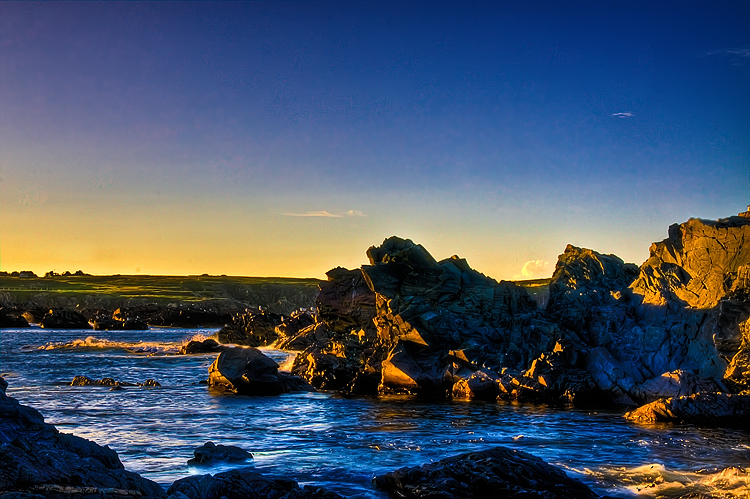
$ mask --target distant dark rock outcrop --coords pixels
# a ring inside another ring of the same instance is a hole
[[[102,498],[111,499],[126,496],[136,496],[146,498],[165,498],[165,492],[159,485],[136,474],[125,470],[116,453],[107,447],[102,447],[88,440],[60,432],[53,426],[45,423],[41,414],[32,408],[20,404],[14,399],[5,395],[5,381],[0,377],[0,452],[0,495],[12,494],[16,497]]]
[[[160,383],[152,379],[148,379],[143,382],[134,383],[119,381],[112,378],[106,377],[99,380],[95,380],[87,377],[78,375],[69,384],[69,386],[96,386],[119,387],[161,387]]]
[[[625,414],[626,419],[640,423],[658,423],[662,422],[689,423],[710,426],[730,426],[750,428],[750,395],[742,395],[722,393],[698,393],[688,396],[681,396],[657,400]]]
[[[461,499],[500,497],[562,499],[594,499],[600,497],[578,480],[568,477],[564,471],[528,453],[501,447],[464,454],[417,467],[405,468],[373,478],[374,484],[395,498],[417,499],[422,498]]]
[[[42,328],[57,329],[91,329],[87,319],[81,313],[70,310],[60,310],[50,309],[44,316],[39,324]]]
[[[28,322],[23,316],[7,313],[7,311],[0,307],[0,329],[9,329],[26,328],[30,327]]]

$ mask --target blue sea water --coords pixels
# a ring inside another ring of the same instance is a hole
[[[621,497],[678,497],[691,492],[716,497],[750,497],[750,431],[731,429],[708,429],[685,425],[639,426],[623,420],[621,411],[567,410],[542,406],[470,401],[429,402],[407,397],[349,398],[330,393],[294,393],[273,397],[246,397],[212,392],[202,383],[216,355],[174,355],[190,338],[212,335],[216,330],[154,329],[147,331],[76,331],[33,329],[0,331],[0,371],[9,384],[7,394],[41,411],[47,422],[56,425],[59,430],[87,438],[117,451],[126,468],[166,486],[190,474],[214,473],[228,469],[228,465],[206,468],[188,467],[194,449],[208,441],[242,447],[255,455],[249,464],[265,474],[286,476],[305,484],[321,485],[353,499],[386,497],[372,486],[372,476],[406,466],[414,466],[465,452],[501,445],[526,451],[562,468],[600,493]],[[134,383],[153,378],[163,385],[157,388],[131,387],[111,392],[107,387],[67,386],[77,374],[97,379],[108,377]],[[282,365],[290,354],[267,349],[266,353]]]

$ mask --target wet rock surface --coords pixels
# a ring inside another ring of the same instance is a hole
[[[405,468],[376,477],[372,480],[376,487],[389,493],[391,497],[406,498],[439,498],[443,499],[464,498],[485,498],[494,497],[582,499],[600,497],[580,481],[570,478],[561,470],[528,453],[503,447],[498,447],[488,450],[464,454],[417,467]]]
[[[160,383],[152,379],[148,379],[143,382],[133,383],[119,381],[112,378],[106,377],[99,380],[95,380],[84,376],[76,376],[69,384],[69,386],[96,386],[119,387],[161,387]]]
[[[60,432],[53,426],[45,423],[41,414],[32,408],[20,404],[13,398],[6,396],[3,389],[0,393],[0,496],[8,493],[25,494],[37,494],[46,497],[92,497],[113,498],[131,495],[149,498],[165,497],[164,490],[156,483],[141,477],[135,473],[125,470],[116,453],[107,447],[102,447],[88,440]],[[7,385],[3,380],[3,388]]]
[[[319,487],[308,486],[300,487],[297,482],[289,479],[264,476],[250,468],[242,468],[212,475],[208,474],[192,476],[174,482],[167,492],[171,499],[245,499],[249,498],[288,499],[344,499],[340,495]]]
[[[201,341],[197,340],[190,341],[180,349],[179,354],[187,355],[190,354],[195,354],[212,353],[222,351],[225,347],[218,343],[215,339],[209,338]]]
[[[746,395],[721,393],[706,393],[660,399],[625,414],[625,418],[638,423],[656,423],[665,422],[698,424],[708,426],[729,426],[750,428],[750,394]]]
[[[279,365],[274,361],[255,348],[232,347],[222,351],[209,369],[208,385],[212,388],[239,394],[259,396],[278,395],[282,393],[293,391],[315,391],[312,387],[300,378],[287,373],[279,372]]]
[[[57,329],[91,329],[91,326],[85,316],[78,312],[70,310],[59,310],[51,309],[44,315],[39,324],[42,328]]]
[[[210,441],[205,444],[194,451],[194,458],[188,460],[187,464],[193,466],[214,464],[218,462],[243,462],[253,458],[253,454],[235,446],[217,445]]]

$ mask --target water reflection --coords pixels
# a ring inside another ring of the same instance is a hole
[[[650,491],[669,496],[672,490],[709,490],[736,494],[746,483],[741,467],[750,467],[750,434],[739,430],[699,429],[688,426],[638,427],[623,420],[619,412],[563,410],[548,407],[466,401],[437,403],[403,397],[351,398],[322,393],[299,393],[257,398],[216,393],[199,384],[216,355],[171,356],[197,331],[160,329],[143,332],[113,332],[89,341],[81,332],[39,330],[2,332],[1,367],[10,385],[9,394],[42,411],[48,421],[64,430],[116,449],[127,468],[165,485],[193,473],[218,472],[228,467],[196,469],[186,465],[194,449],[208,441],[241,447],[255,454],[254,465],[259,471],[288,476],[304,483],[322,485],[350,497],[382,497],[371,486],[371,476],[401,467],[421,464],[463,452],[502,445],[530,452],[549,462],[566,467],[568,471],[604,493],[629,496]],[[155,378],[163,387],[153,389],[133,387],[113,392],[105,387],[72,387],[67,385],[77,374],[99,379],[105,376],[132,382]],[[288,357],[284,352],[268,351],[279,363]],[[148,355],[138,346],[148,342]],[[197,333],[208,336],[214,332],[207,330]]]

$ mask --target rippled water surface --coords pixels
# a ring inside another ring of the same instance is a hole
[[[129,332],[36,330],[1,330],[0,369],[9,383],[8,394],[41,411],[48,423],[116,450],[126,467],[165,486],[190,474],[222,471],[227,467],[196,468],[186,465],[194,449],[207,441],[239,446],[255,454],[252,464],[260,472],[287,476],[305,484],[321,485],[349,497],[384,497],[370,485],[372,476],[401,467],[417,465],[463,452],[503,445],[533,453],[548,462],[560,466],[601,493],[622,497],[676,497],[693,491],[720,497],[750,497],[750,433],[741,430],[703,429],[690,426],[638,426],[623,420],[620,412],[564,410],[536,406],[472,402],[427,402],[403,397],[347,398],[327,393],[303,393],[255,398],[214,393],[201,384],[215,355],[173,355],[185,341],[197,335],[210,336],[215,330],[157,329]],[[108,387],[74,387],[66,385],[77,375],[133,382],[154,378],[163,386],[157,388],[131,387],[112,392]],[[270,350],[265,352],[280,363],[288,357],[287,353]]]

